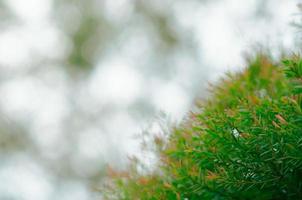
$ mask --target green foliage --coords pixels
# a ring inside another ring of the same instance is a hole
[[[301,95],[302,61],[297,57],[283,61],[284,67],[273,64],[267,56],[259,56],[249,63],[247,69],[237,74],[230,74],[217,85],[212,88],[212,95],[208,100],[203,102],[198,112],[191,115],[189,119],[172,132],[166,146],[156,140],[160,150],[161,161],[158,167],[158,171],[147,175],[141,175],[135,170],[122,177],[114,178],[115,183],[104,192],[107,199],[121,199],[130,200],[135,199],[187,199],[191,200],[204,199],[302,199],[302,118]]]
[[[295,97],[301,109],[302,109],[302,96],[301,98],[302,90],[302,62],[297,55],[293,60],[284,60],[283,62],[286,67],[285,72],[286,76],[290,79],[290,81],[292,88],[292,93],[296,95]]]

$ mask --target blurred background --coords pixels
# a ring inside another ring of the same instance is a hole
[[[300,18],[296,0],[185,0],[14,0],[0,0],[0,200],[89,200],[100,199],[99,187],[103,180],[107,165],[117,169],[125,168],[131,155],[141,156],[140,135],[144,130],[155,134],[161,130],[157,119],[178,123],[193,106],[194,99],[206,96],[207,84],[215,82],[224,72],[240,70],[244,65],[244,53],[254,52],[258,49],[270,49],[273,57],[277,58],[285,52],[289,54],[299,50],[301,42],[299,30],[290,24],[299,23]]]

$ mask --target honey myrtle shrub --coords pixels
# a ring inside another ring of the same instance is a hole
[[[294,56],[290,59],[285,60],[280,64],[274,64],[268,56],[260,55],[248,63],[248,67],[240,73],[227,75],[219,84],[211,88],[211,97],[201,103],[199,111],[193,114],[171,133],[167,142],[159,142],[157,137],[155,141],[158,146],[160,161],[157,169],[152,174],[140,175],[136,170],[132,170],[124,176],[116,176],[111,179],[113,183],[103,191],[105,199],[146,200],[186,199],[190,200],[235,199],[302,199],[302,65],[302,61],[298,56]]]

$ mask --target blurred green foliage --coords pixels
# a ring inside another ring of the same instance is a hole
[[[7,5],[1,1],[0,2],[0,28],[4,28],[8,26],[11,23],[16,20],[16,18]]]
[[[65,64],[68,70],[72,70],[68,72],[76,73],[89,71],[94,68],[97,62],[100,58],[108,42],[114,38],[113,30],[113,26],[111,22],[104,16],[104,12],[101,6],[97,1],[91,0],[85,1],[75,0],[70,1],[56,1],[56,7],[55,16],[56,22],[61,29],[67,34],[70,40],[71,44],[71,50],[66,59]]]
[[[203,199],[302,199],[302,111],[300,102],[301,96],[302,61],[297,56],[283,62],[285,67],[274,64],[268,56],[260,55],[253,60],[249,61],[248,66],[244,71],[236,74],[229,74],[217,85],[212,87],[211,97],[201,103],[199,111],[193,114],[179,127],[174,130],[167,142],[157,137],[154,141],[158,148],[161,160],[157,169],[149,174],[142,175],[137,169],[140,164],[136,162],[128,173],[111,172],[113,184],[107,185],[103,195],[108,199],[188,199],[192,200]]]

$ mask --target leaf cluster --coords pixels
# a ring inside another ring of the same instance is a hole
[[[115,183],[111,189],[104,192],[108,199],[188,199],[192,200],[203,199],[302,199],[302,119],[301,94],[302,60],[296,57],[283,61],[283,67],[273,63],[267,56],[260,55],[252,61],[248,63],[248,67],[240,73],[227,75],[220,83],[212,88],[212,95],[208,100],[204,101],[197,112],[192,114],[183,124],[172,132],[166,145],[160,152],[161,161],[157,169],[153,174],[141,175],[135,171],[130,173],[129,177],[114,179]]]

